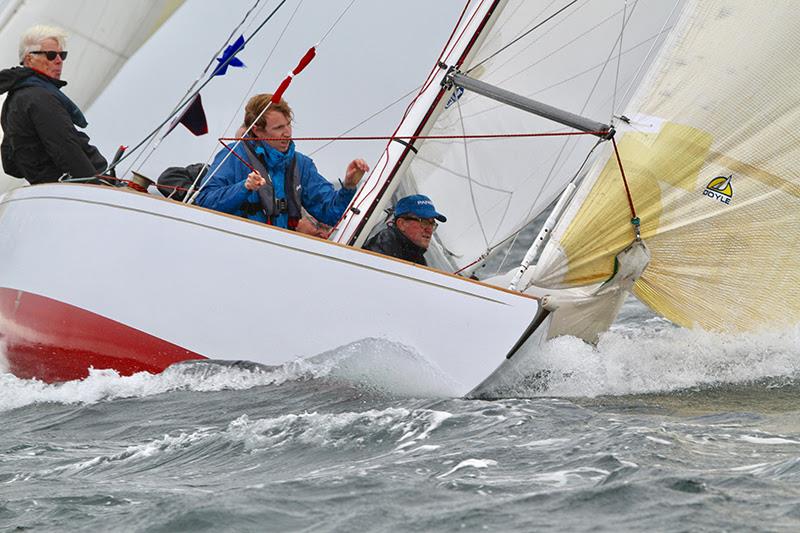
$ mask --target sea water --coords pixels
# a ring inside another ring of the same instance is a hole
[[[765,531],[800,531],[800,363],[797,331],[728,336],[676,328],[630,300],[612,330],[594,348],[567,337],[543,345],[537,355],[547,385],[516,383],[513,399],[489,401],[452,399],[447,384],[415,375],[412,364],[422,356],[411,349],[382,339],[368,339],[333,350],[315,362],[297,361],[275,369],[242,364],[200,363],[174,366],[162,374],[121,377],[110,371],[94,371],[86,380],[52,385],[0,375],[0,530],[71,531]],[[405,360],[408,365],[385,365],[386,360]]]

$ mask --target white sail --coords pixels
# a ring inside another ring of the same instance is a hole
[[[392,143],[354,205],[363,212],[355,218],[368,217],[361,232],[353,231],[357,225],[349,220],[340,239],[360,244],[371,227],[381,221],[388,197],[373,211],[366,210],[368,193],[386,186],[390,192],[398,188],[400,194],[418,192],[431,196],[438,210],[450,218],[436,231],[450,263],[440,267],[460,269],[507,240],[550,205],[576,173],[596,140],[595,136],[480,139],[462,139],[458,136],[566,132],[571,130],[542,118],[467,91],[456,100],[452,89],[444,90],[439,86],[445,70],[436,69],[431,84],[410,109],[406,119],[413,127],[401,127],[397,135],[455,136],[447,140],[421,139],[413,143],[418,153],[410,153],[397,143]],[[556,15],[559,7],[551,3],[514,0],[497,2],[479,1],[455,34],[459,39],[438,59],[448,66],[455,66],[473,78],[607,124],[629,95],[625,89],[638,80],[649,53],[661,43],[675,3],[658,1],[620,2],[579,2]],[[414,124],[427,115],[418,131]],[[619,49],[619,34],[623,35],[621,55]],[[540,28],[526,34],[540,23]]]
[[[4,11],[0,15],[0,65],[7,68],[19,63],[18,52],[19,38],[29,27],[40,24],[62,27],[69,35],[67,45],[69,56],[64,65],[63,78],[69,83],[63,90],[81,109],[86,110],[130,57],[161,25],[181,4],[183,0],[146,0],[110,2],[103,0],[12,0],[6,4]],[[25,182],[4,175],[0,176],[0,191],[5,190],[4,184],[17,185]]]
[[[788,0],[764,3],[727,0],[689,2],[661,55],[626,112],[632,123],[617,135],[620,153],[642,228],[642,236],[652,251],[651,263],[634,287],[635,294],[659,313],[680,325],[726,331],[754,330],[796,324],[800,318],[800,256],[797,252],[798,231],[797,214],[800,209],[800,141],[796,126],[800,120],[797,91],[799,77],[800,29],[796,19],[796,3]],[[533,282],[547,286],[570,287],[605,280],[614,270],[614,254],[629,244],[632,236],[628,206],[616,161],[612,157],[593,168],[540,259]]]

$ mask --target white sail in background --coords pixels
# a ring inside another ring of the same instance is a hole
[[[800,318],[800,256],[797,244],[800,233],[796,215],[800,210],[800,109],[797,85],[800,80],[800,27],[796,18],[797,3],[789,0],[764,3],[727,0],[694,0],[686,7],[664,50],[626,112],[632,123],[617,135],[620,154],[641,223],[642,236],[652,252],[651,263],[633,288],[636,295],[660,314],[681,325],[723,331],[773,329],[797,323]],[[632,235],[629,212],[616,161],[612,158],[593,168],[541,257],[533,282],[547,286],[571,287],[608,278],[614,269],[614,254],[630,243]]]
[[[18,44],[23,31],[36,24],[54,25],[63,28],[69,35],[68,41],[69,59],[65,62],[63,77],[70,84],[63,90],[81,109],[86,110],[127,60],[160,26],[182,2],[181,0],[143,0],[120,2],[109,2],[105,0],[16,0],[11,0],[0,17],[0,64],[5,68],[18,64]]]
[[[43,24],[62,27],[68,34],[67,48],[70,54],[64,65],[63,78],[68,84],[63,91],[85,112],[91,104],[135,51],[142,45],[181,4],[183,0],[147,0],[127,1],[85,0],[10,0],[0,16],[0,65],[5,68],[19,64],[18,47],[20,37],[28,28],[37,24]],[[2,175],[0,177],[0,193],[7,188],[3,185],[18,185],[25,182]]]
[[[466,22],[476,27],[475,20],[487,15],[488,20],[475,35],[461,28],[455,32],[460,38],[453,49],[476,42],[458,68],[470,77],[600,122],[610,123],[615,110],[622,107],[628,86],[638,81],[649,52],[662,44],[675,3],[659,1],[617,2],[578,2],[546,21],[562,4],[512,0],[499,2],[479,1]],[[431,196],[438,210],[450,218],[436,231],[452,264],[439,266],[452,269],[463,268],[508,239],[550,205],[577,172],[597,138],[589,135],[575,137],[425,140],[413,142],[418,153],[409,155],[391,181],[390,190],[399,187],[399,194],[417,192]],[[419,134],[442,136],[561,132],[572,131],[547,120],[467,91],[457,100],[450,89],[439,99]],[[390,176],[395,161],[381,162],[363,189],[368,191]],[[457,55],[448,52],[440,59],[449,66],[456,65]],[[366,229],[381,221],[383,214],[375,209]],[[437,79],[427,91],[440,92]],[[354,243],[363,242],[367,235],[362,232]],[[411,108],[409,115],[428,112]],[[541,28],[524,35],[541,22]],[[426,105],[422,97],[415,106]],[[622,33],[622,54],[618,49]]]

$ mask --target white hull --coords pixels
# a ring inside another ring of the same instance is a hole
[[[457,394],[466,394],[494,371],[538,310],[536,299],[367,252],[194,207],[120,189],[80,185],[53,184],[17,189],[0,198],[0,288],[41,296],[95,314],[209,358],[243,360],[272,365],[314,355],[365,338],[378,337],[408,345],[459,385]],[[0,319],[0,332],[7,340],[15,335],[30,340],[49,335],[45,327],[28,325],[22,333],[8,310]]]

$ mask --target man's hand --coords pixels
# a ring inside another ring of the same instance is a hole
[[[245,182],[245,188],[250,191],[255,191],[267,183],[265,180],[258,172],[251,172],[248,176]]]
[[[303,217],[298,223],[295,231],[309,235],[325,239],[328,237],[332,229],[331,227],[309,218]]]
[[[352,189],[356,188],[361,179],[366,172],[369,171],[369,166],[362,158],[354,160],[348,165],[343,183],[344,187],[348,189]]]

